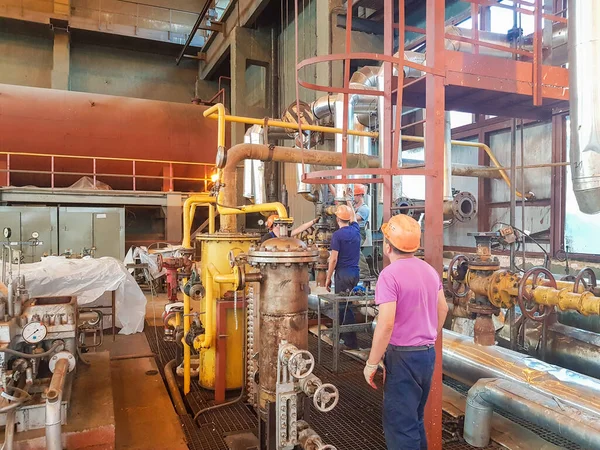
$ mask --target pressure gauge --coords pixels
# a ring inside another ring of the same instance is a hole
[[[10,238],[12,233],[10,228],[9,227],[5,227],[3,230],[3,234],[6,239]]]
[[[43,341],[47,334],[47,329],[45,325],[40,322],[30,322],[23,328],[22,335],[24,341],[30,344],[34,344]]]
[[[35,231],[31,233],[33,234],[31,235],[33,239],[38,239],[39,237],[39,233]]]

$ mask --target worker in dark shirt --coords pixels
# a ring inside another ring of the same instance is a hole
[[[361,239],[359,226],[354,209],[348,205],[338,205],[335,212],[339,229],[333,233],[331,240],[331,253],[327,275],[326,286],[329,291],[332,281],[332,275],[334,278],[334,286],[336,295],[345,293],[349,295],[359,282],[359,264]],[[340,325],[355,324],[354,311],[341,303],[340,308]],[[340,337],[346,346],[354,349],[358,347],[356,333],[341,333]]]
[[[280,231],[279,233],[280,225],[274,221],[280,217],[274,214],[269,216],[266,222],[266,225],[269,230],[270,231],[261,237],[261,243],[266,241],[266,240],[280,236]],[[300,234],[315,224],[319,221],[320,217],[316,217],[316,218],[301,225],[293,230],[292,231],[290,236],[294,237]]]

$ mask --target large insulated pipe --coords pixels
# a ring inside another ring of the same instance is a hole
[[[518,417],[541,427],[548,429],[565,438],[580,445],[586,449],[600,449],[600,416],[584,412],[579,408],[566,405],[561,402],[559,398],[549,395],[539,393],[525,385],[512,381],[500,379],[481,379],[469,390],[466,403],[463,435],[467,443],[475,447],[482,448],[489,444],[491,434],[493,410],[494,406],[509,412]]]
[[[443,186],[443,198],[447,201],[451,201],[453,197],[452,192],[452,169],[451,150],[452,146],[451,141],[451,117],[449,112],[445,112],[444,149],[444,163]]]
[[[217,165],[219,169],[223,169],[223,184],[220,189],[219,200],[220,206],[231,207],[235,208],[237,201],[237,164],[246,159],[254,159],[266,161],[313,164],[331,166],[342,166],[342,154],[328,151],[306,150],[293,148],[252,144],[239,144],[230,148],[227,152],[220,150],[217,159]],[[378,158],[365,155],[353,154],[347,154],[347,161],[348,167],[362,167],[377,168],[380,164]],[[237,228],[237,223],[235,215],[221,215],[221,231],[235,232]]]
[[[556,366],[541,361],[513,351],[496,346],[481,346],[474,343],[472,338],[443,329],[443,373],[448,376],[470,386],[474,385],[482,378],[495,378],[508,380],[529,388],[540,394],[551,396],[564,406],[578,408],[582,413],[595,415],[600,417],[600,381],[596,379]]]
[[[569,65],[571,132],[570,159],[574,193],[580,210],[588,215],[600,212],[600,84],[598,84],[597,75],[600,71],[600,28],[597,21],[600,16],[600,3],[596,0],[571,0],[569,4],[569,19],[568,23],[569,41]]]
[[[46,395],[45,420],[46,450],[63,450],[61,428],[62,424],[61,409],[62,397],[64,385],[69,369],[69,361],[65,358],[61,358],[56,363],[48,391]]]

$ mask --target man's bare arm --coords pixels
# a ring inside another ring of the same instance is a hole
[[[438,305],[437,309],[438,321],[438,335],[440,334],[446,319],[447,314],[449,310],[445,295],[443,289],[438,292]]]
[[[379,311],[376,328],[373,336],[372,345],[369,357],[367,361],[368,364],[375,365],[381,361],[390,341],[394,326],[396,311],[396,301],[384,303],[379,306]]]

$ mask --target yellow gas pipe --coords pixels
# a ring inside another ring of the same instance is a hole
[[[209,233],[214,233],[215,224],[214,223],[214,204],[217,200],[208,193],[190,195],[185,201],[183,207],[183,240],[182,244],[185,249],[191,248],[191,225],[193,221],[196,206],[201,205],[206,205],[209,209]],[[191,382],[191,350],[185,341],[185,337],[189,331],[191,324],[190,315],[191,311],[190,298],[184,293],[184,315],[183,322],[184,328],[183,351],[184,375],[184,394],[189,393]],[[188,281],[184,278],[183,282],[184,284]]]

